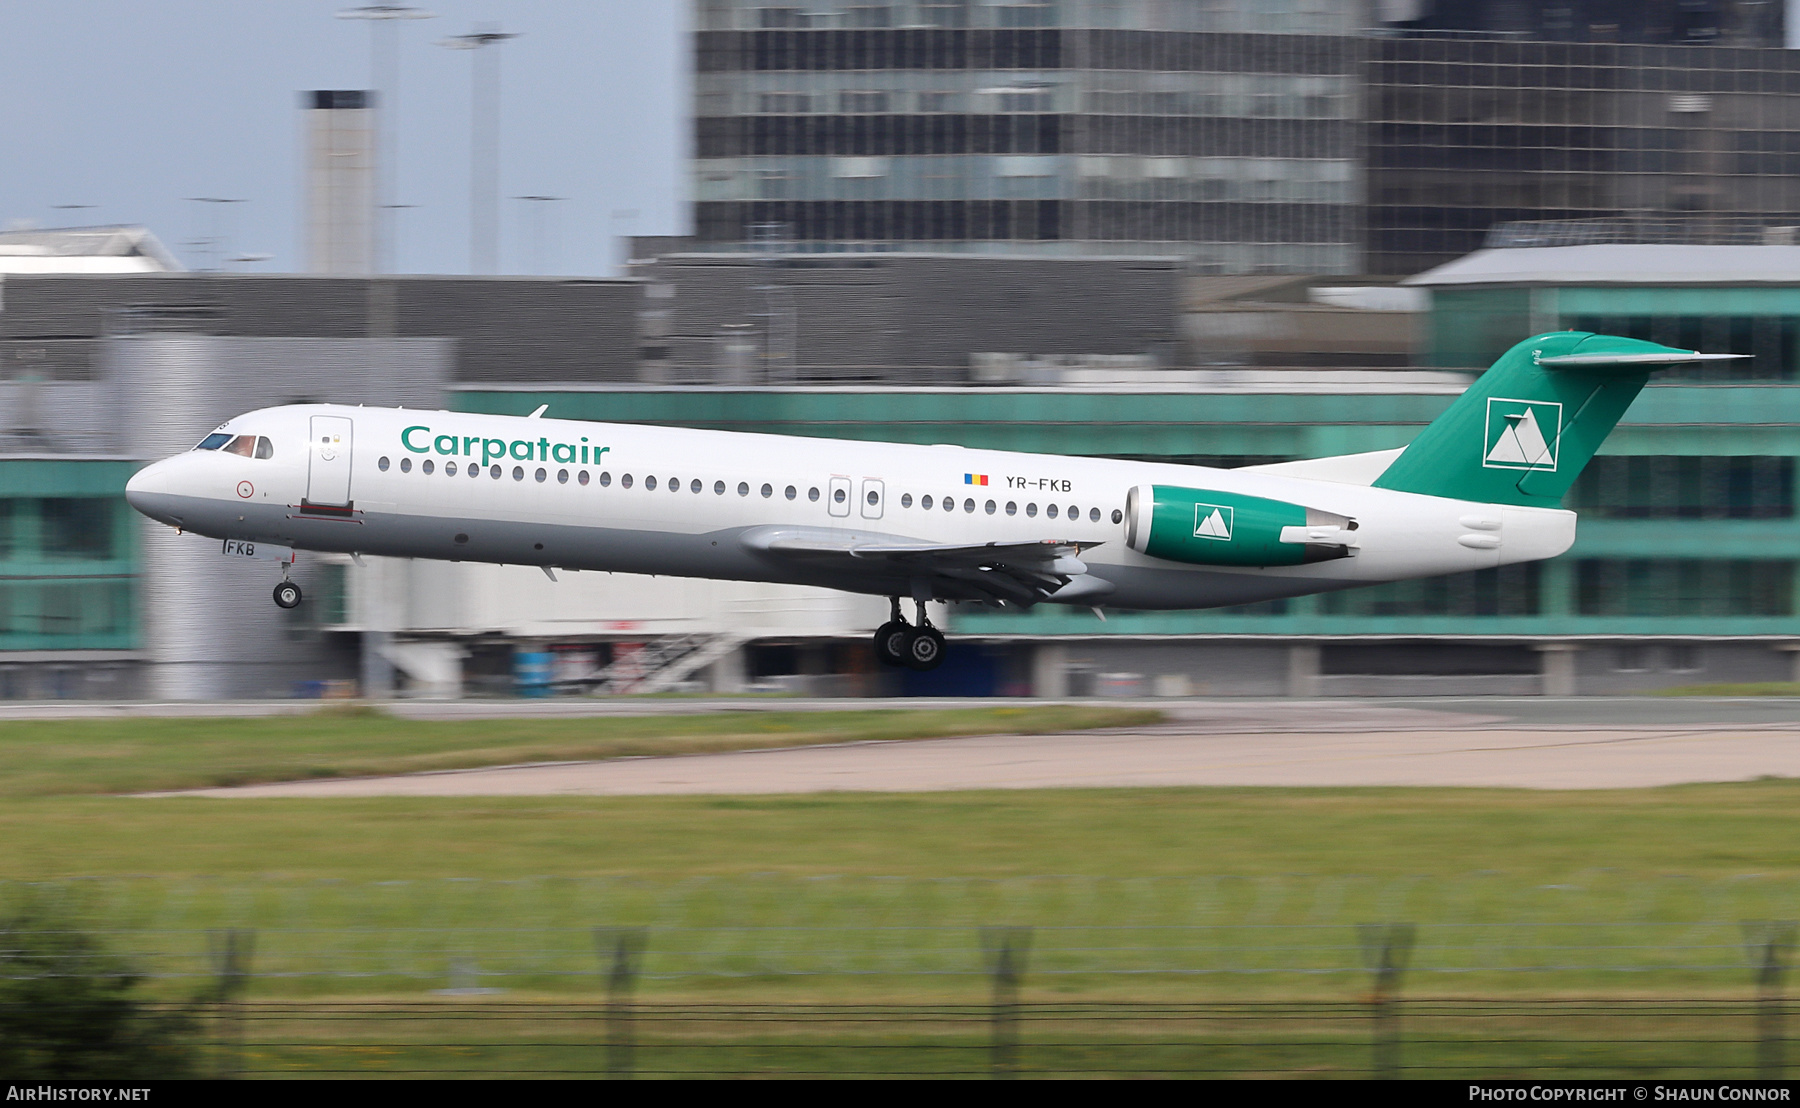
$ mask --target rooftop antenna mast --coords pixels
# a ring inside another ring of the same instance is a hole
[[[189,201],[207,205],[210,212],[209,227],[210,233],[206,238],[198,240],[195,245],[203,248],[210,263],[206,268],[215,271],[223,271],[225,267],[227,233],[224,228],[224,214],[227,206],[247,202],[247,198],[228,198],[209,196],[183,198]]]
[[[471,220],[471,271],[488,275],[498,271],[499,139],[500,70],[497,50],[489,49],[519,35],[501,32],[497,24],[479,25],[474,32],[440,40],[440,47],[472,51]]]
[[[372,253],[374,273],[393,272],[397,266],[393,223],[396,204],[394,197],[397,174],[398,47],[396,22],[400,20],[419,20],[435,18],[434,12],[398,3],[369,3],[359,7],[339,10],[337,18],[367,20],[370,28],[371,91],[376,94],[374,115],[378,154],[375,171],[375,200],[374,239]]]
[[[532,274],[541,276],[549,274],[545,252],[546,238],[545,217],[548,204],[563,201],[568,197],[545,195],[524,195],[512,197],[516,200],[529,202],[528,214],[531,218],[531,237],[532,255],[529,261]]]

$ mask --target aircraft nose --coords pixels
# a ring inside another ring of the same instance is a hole
[[[128,481],[125,492],[127,502],[136,510],[159,521],[170,522],[168,510],[170,495],[175,492],[172,471],[174,467],[169,459],[151,464],[138,471]]]

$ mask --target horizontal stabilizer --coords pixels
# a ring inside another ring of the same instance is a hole
[[[1536,364],[1553,369],[1605,369],[1611,367],[1626,369],[1641,369],[1708,361],[1732,360],[1753,357],[1746,354],[1710,354],[1697,352],[1667,351],[1668,352],[1575,354],[1540,357]]]

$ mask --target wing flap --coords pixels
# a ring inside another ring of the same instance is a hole
[[[1111,583],[1090,576],[1080,553],[1100,543],[1053,539],[963,544],[923,543],[889,536],[848,534],[810,529],[758,528],[744,534],[741,540],[749,549],[774,557],[802,560],[881,578],[923,578],[952,587],[944,589],[945,594],[1030,604],[1045,600],[1079,582],[1076,594],[1096,597],[1112,590]]]

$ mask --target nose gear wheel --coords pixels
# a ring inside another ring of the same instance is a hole
[[[276,605],[281,608],[290,610],[298,607],[302,600],[302,591],[299,586],[290,580],[283,580],[274,587],[273,598]]]

